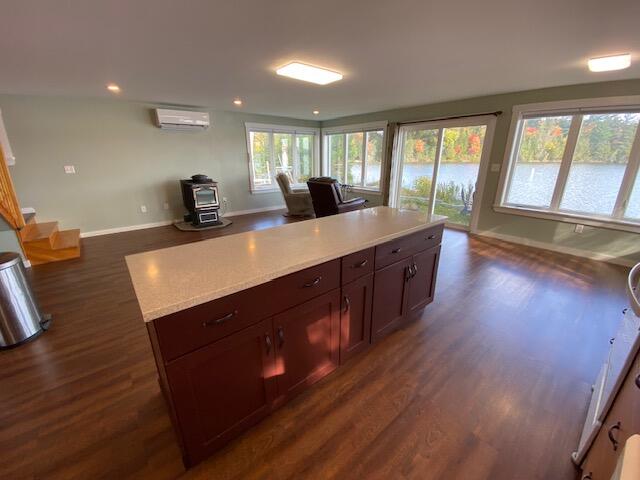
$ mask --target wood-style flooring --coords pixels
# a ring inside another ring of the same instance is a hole
[[[625,305],[624,268],[477,237],[451,230],[445,233],[435,302],[426,308],[423,318],[357,357],[196,468],[185,473],[157,380],[152,353],[124,261],[125,255],[253,229],[265,228],[290,221],[279,212],[234,217],[234,224],[227,229],[207,232],[179,232],[171,226],[84,239],[81,258],[31,268],[34,287],[44,311],[54,314],[52,328],[36,340],[17,349],[0,352],[0,478],[93,479],[105,478],[274,479],[356,479],[573,480],[577,474],[568,457],[577,443],[593,382]]]

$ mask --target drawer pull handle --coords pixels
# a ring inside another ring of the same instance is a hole
[[[414,263],[413,265],[413,269],[412,278],[415,277],[418,271],[418,267],[417,264]]]
[[[314,287],[318,285],[322,279],[322,276],[319,276],[311,282],[309,283],[304,284],[303,287],[306,288]]]
[[[269,334],[266,334],[265,337],[266,351],[267,355],[270,354],[272,346],[272,342]]]
[[[400,247],[393,249],[391,253],[396,254],[402,251],[402,248]]]
[[[236,316],[238,312],[237,310],[236,310],[232,312],[214,320],[207,320],[202,323],[203,328],[204,327],[208,327],[214,325],[219,325],[224,323],[230,320]]]
[[[278,327],[277,332],[279,342],[279,346],[281,349],[284,344],[284,331],[283,327]]]
[[[352,268],[361,268],[365,266],[368,262],[368,260],[366,259],[360,262],[353,265],[352,264]]]
[[[618,422],[610,427],[608,431],[608,437],[613,446],[613,450],[616,451],[618,447],[619,442],[618,441],[614,436],[614,431],[618,430],[621,428],[621,424],[619,420]]]
[[[343,312],[346,314],[349,311],[350,307],[350,301],[349,297],[345,295],[344,298],[344,304],[345,304]]]
[[[635,379],[635,383],[636,387],[640,389],[640,374],[638,374]]]
[[[427,240],[431,240],[435,238],[437,236],[434,234],[430,235],[425,239]]]
[[[413,276],[413,265],[409,265],[406,272],[405,281],[408,282]]]
[[[592,474],[590,471],[589,473],[583,476],[581,480],[592,480]]]

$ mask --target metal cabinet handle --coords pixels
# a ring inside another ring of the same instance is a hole
[[[269,334],[266,334],[265,337],[266,351],[268,355],[271,351],[272,346],[272,342]]]
[[[230,320],[236,316],[238,312],[239,311],[235,310],[234,311],[214,320],[207,320],[202,323],[202,327],[207,327],[215,325],[219,325],[226,322],[226,321]]]
[[[281,348],[284,344],[284,331],[283,327],[278,327],[277,332],[278,337],[279,341],[279,347]]]
[[[402,248],[400,247],[393,249],[391,253],[396,254],[402,251]]]
[[[592,472],[587,473],[589,474],[584,475],[581,479],[582,480],[592,480]]]
[[[405,281],[408,282],[412,277],[412,265],[408,265],[410,266],[406,267],[405,274]]]
[[[322,276],[319,276],[311,282],[303,285],[304,288],[308,288],[313,287],[318,285],[322,279]]]
[[[426,238],[426,240],[430,240],[434,239],[436,235],[434,234],[430,235]]]
[[[345,305],[343,312],[346,313],[349,311],[350,307],[350,301],[349,297],[345,295],[344,297],[344,301]]]
[[[413,272],[412,279],[416,275],[418,271],[418,267],[417,264],[413,263]]]
[[[640,390],[640,374],[638,374],[635,379],[635,384]]]
[[[608,431],[608,437],[613,446],[613,450],[616,451],[618,447],[619,442],[618,441],[614,436],[614,431],[619,430],[621,427],[621,423],[619,420],[618,422],[610,427]]]
[[[361,268],[365,266],[368,262],[368,260],[366,259],[360,262],[353,265],[352,264],[352,268]]]

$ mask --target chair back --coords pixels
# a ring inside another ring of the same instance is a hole
[[[316,217],[323,217],[339,213],[338,206],[342,201],[337,180],[327,177],[316,177],[308,179],[307,183],[311,197]]]
[[[292,193],[292,191],[289,178],[285,173],[280,173],[276,175],[276,180],[282,193],[286,198],[286,195]]]

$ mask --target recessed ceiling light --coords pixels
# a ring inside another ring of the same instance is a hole
[[[291,62],[276,70],[277,75],[284,76],[321,85],[325,85],[342,79],[343,75],[337,72],[322,68],[297,62]]]
[[[589,70],[593,72],[600,72],[618,70],[624,69],[629,67],[631,63],[630,54],[622,54],[620,55],[616,55],[593,58],[589,59],[588,64]]]
[[[111,92],[114,93],[120,93],[121,90],[119,86],[115,84],[108,84],[106,88]]]
[[[314,115],[318,115],[320,113],[319,110],[313,110],[313,112],[312,112]]]
[[[241,99],[237,98],[233,100],[234,105],[239,106],[241,106],[243,102],[242,101]]]

